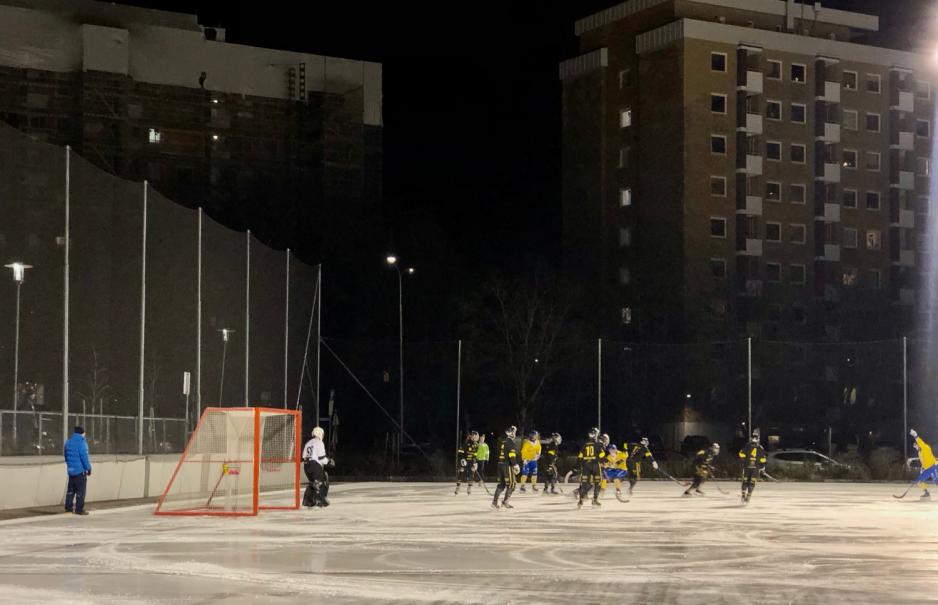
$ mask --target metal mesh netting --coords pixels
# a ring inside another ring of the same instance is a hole
[[[22,316],[14,322],[18,288],[12,279],[0,279],[0,308],[9,319],[0,323],[0,387],[8,396],[0,395],[0,455],[56,452],[75,423],[85,426],[92,453],[180,452],[203,406],[218,405],[316,406],[318,357],[314,350],[318,345],[318,270],[291,255],[287,288],[287,253],[275,250],[245,233],[228,229],[201,211],[180,206],[144,183],[125,181],[96,166],[115,161],[84,150],[93,162],[65,149],[39,142],[0,124],[0,261],[30,265],[19,288]],[[304,357],[307,365],[299,400],[297,390]],[[63,410],[68,409],[69,421],[62,423]]]

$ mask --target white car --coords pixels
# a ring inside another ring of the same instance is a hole
[[[783,469],[803,469],[807,466],[816,471],[821,471],[839,469],[849,469],[850,467],[816,451],[804,449],[787,449],[774,451],[768,454],[768,466]]]

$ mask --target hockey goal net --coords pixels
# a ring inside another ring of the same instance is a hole
[[[256,515],[259,510],[300,508],[300,446],[301,416],[299,411],[270,408],[213,408],[205,409],[157,505],[156,515]]]

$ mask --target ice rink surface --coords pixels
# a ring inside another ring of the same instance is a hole
[[[917,489],[900,501],[890,496],[905,489],[901,485],[760,483],[748,508],[739,507],[736,483],[719,484],[732,495],[724,497],[710,484],[705,497],[681,498],[681,487],[669,482],[640,482],[630,503],[619,503],[608,491],[601,508],[577,510],[572,497],[516,493],[513,511],[491,511],[486,493],[478,486],[471,495],[454,496],[450,484],[350,484],[333,486],[330,509],[268,512],[253,518],[154,517],[152,506],[102,511],[83,518],[65,514],[0,523],[0,602],[44,604],[177,603],[208,604],[259,603],[578,603],[799,603],[921,603],[938,599],[938,501],[919,501]]]

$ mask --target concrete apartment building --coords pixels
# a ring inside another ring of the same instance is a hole
[[[189,207],[201,206],[214,217],[234,228],[249,228],[268,241],[288,216],[297,229],[275,245],[302,247],[313,262],[324,247],[339,243],[367,217],[380,217],[382,154],[382,66],[374,63],[226,43],[224,29],[201,27],[196,16],[85,0],[0,0],[0,119],[38,139],[71,147],[103,170],[131,180],[147,180],[164,195]]]
[[[878,30],[878,17],[781,0],[630,0],[575,22],[582,54],[560,64],[563,100],[563,270],[588,289],[603,334],[631,342],[667,343],[733,341],[751,336],[760,342],[837,342],[894,338],[911,334],[917,297],[931,158],[934,103],[932,58],[858,43],[859,37]],[[809,360],[802,345],[781,347],[769,356],[761,343],[753,372],[756,402],[806,406],[803,412],[824,418],[825,408],[869,376],[858,376],[847,350],[815,347]],[[650,384],[635,387],[652,407],[679,410],[683,401],[709,401],[712,409],[746,410],[745,350],[731,344],[733,358],[718,346],[675,354],[644,373]],[[878,382],[862,393],[877,401],[901,402],[901,362],[876,367]],[[661,421],[672,422],[675,413],[663,411]],[[899,359],[899,349],[882,358]]]
[[[617,324],[622,338],[671,342],[732,335],[814,341],[907,335],[917,292],[916,273],[921,263],[916,248],[929,181],[933,106],[929,57],[850,42],[859,35],[878,30],[878,17],[777,0],[630,0],[576,22],[582,54],[560,65],[563,94],[564,260],[568,271],[597,286],[606,329]]]

